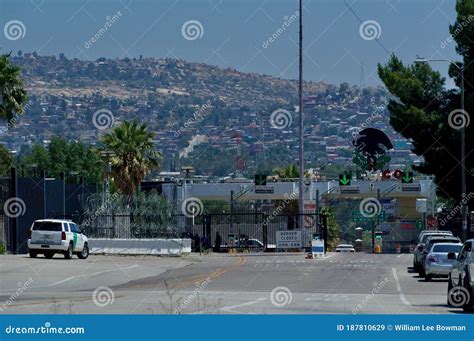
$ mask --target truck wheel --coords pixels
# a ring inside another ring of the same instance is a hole
[[[30,250],[29,253],[29,257],[32,258],[36,258],[37,256],[37,252],[35,251]]]
[[[69,245],[69,246],[67,250],[64,254],[65,258],[67,259],[71,259],[73,256],[73,246],[72,241]]]
[[[425,270],[423,266],[420,266],[419,275],[421,277],[425,277],[426,275]]]
[[[89,255],[89,250],[87,242],[86,245],[85,243],[83,249],[79,254],[78,252],[78,257],[81,259],[87,259]]]

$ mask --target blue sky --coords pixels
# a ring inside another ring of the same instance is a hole
[[[299,6],[296,0],[71,0],[0,0],[0,46],[4,52],[21,50],[25,52],[37,51],[43,55],[65,53],[67,57],[94,60],[100,57],[170,57],[235,68],[240,71],[262,73],[287,78],[297,78],[297,55],[298,21],[290,19]],[[356,14],[351,12],[343,0],[304,0],[305,64],[305,79],[333,83],[347,82],[358,85],[361,81],[361,64],[364,64],[365,85],[380,85],[375,69],[378,62],[384,62],[389,56],[387,51],[393,51],[407,63],[418,56],[457,59],[454,43],[443,44],[449,36],[448,27],[455,19],[454,1],[438,0],[346,0]],[[9,36],[5,31],[13,20],[23,23],[21,37]],[[197,25],[197,36],[185,37],[181,31],[186,22]],[[361,34],[361,21],[375,29]],[[446,75],[448,65],[432,65]],[[85,43],[98,34],[98,39],[92,44]],[[380,44],[369,34],[375,32]],[[267,40],[275,34],[276,38],[270,44]],[[107,31],[99,33],[105,26]]]

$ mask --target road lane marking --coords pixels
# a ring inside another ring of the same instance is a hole
[[[397,290],[399,294],[400,299],[404,305],[411,306],[411,303],[406,299],[405,295],[402,290],[397,273],[395,268],[392,268],[393,275],[395,279]]]
[[[222,311],[226,311],[224,312],[243,314],[240,312],[233,311],[233,309],[248,306],[265,301],[268,298],[262,298],[264,297],[260,298],[259,298],[253,301],[246,302],[241,304],[229,306],[226,306],[219,309]]]
[[[234,266],[226,268],[226,267],[221,268],[211,273],[205,274],[207,275],[202,275],[202,274],[191,277],[187,279],[179,280],[173,285],[168,286],[171,289],[180,289],[185,288],[191,285],[195,285],[196,283],[200,284],[201,282],[205,282],[211,280],[209,279],[217,278],[229,271],[233,269],[241,267],[246,261],[246,258],[243,256],[239,256],[239,260]]]
[[[84,274],[76,276],[71,276],[56,282],[48,284],[37,286],[27,288],[29,289],[36,289],[41,288],[50,287],[65,283],[74,279],[82,277],[88,277],[103,274],[117,271],[121,271],[125,269],[130,269],[135,268],[139,266],[140,265],[136,264],[125,268],[115,269],[106,270],[92,273],[88,274]],[[14,292],[18,289],[7,289],[9,290],[4,290],[0,291],[2,293]]]

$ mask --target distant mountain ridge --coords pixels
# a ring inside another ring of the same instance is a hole
[[[30,91],[35,92],[34,85],[38,82],[48,82],[51,88],[76,88],[96,86],[101,87],[120,84],[130,89],[143,89],[148,94],[159,89],[167,89],[191,96],[206,97],[219,97],[225,100],[249,100],[249,96],[258,95],[264,100],[269,100],[283,103],[294,100],[297,96],[297,81],[278,78],[272,76],[241,72],[231,68],[224,69],[206,64],[168,58],[160,59],[149,58],[135,59],[112,59],[100,58],[95,61],[90,61],[75,59],[67,59],[62,55],[58,58],[54,56],[42,56],[28,53],[12,58],[13,62],[21,67],[23,74],[29,83]],[[305,93],[314,93],[325,91],[329,85],[325,83],[305,82]]]

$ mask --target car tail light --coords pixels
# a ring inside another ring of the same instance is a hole
[[[63,231],[61,235],[61,240],[64,240],[62,241],[66,240],[66,232]]]
[[[428,261],[431,262],[438,262],[438,260],[434,255],[433,257],[432,255],[428,257]]]
[[[28,232],[28,239],[32,239],[31,238],[32,233],[30,229]]]

